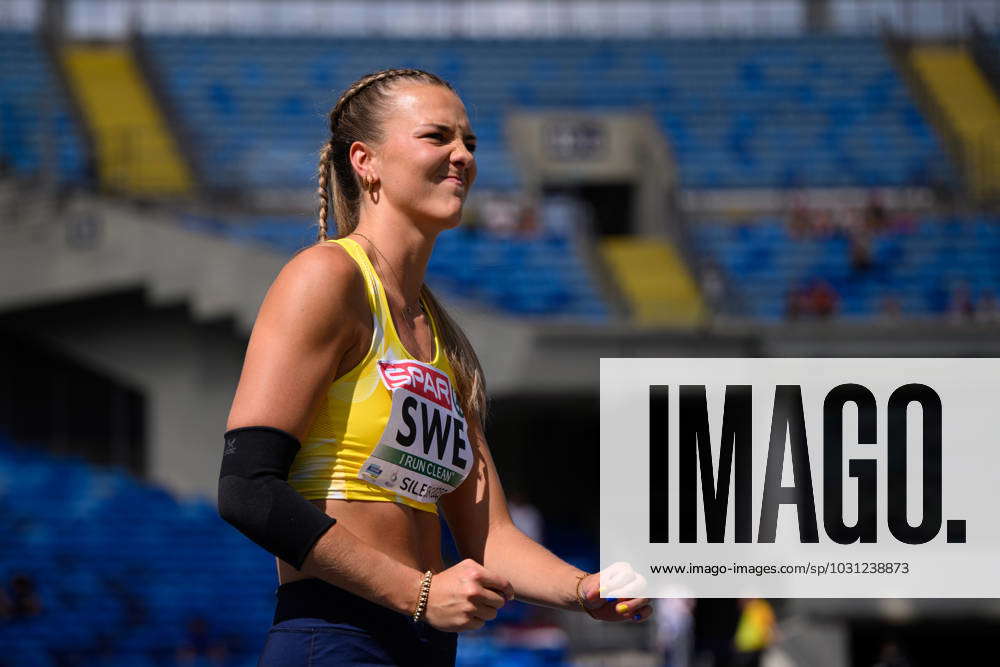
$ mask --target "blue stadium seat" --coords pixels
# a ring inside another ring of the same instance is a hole
[[[70,113],[68,103],[57,83],[55,75],[37,36],[32,33],[1,30],[0,35],[0,160],[16,173],[28,175],[36,174],[45,168],[47,159],[54,169],[55,177],[64,183],[81,183],[86,177],[86,155],[80,133]],[[51,145],[51,155],[46,154]]]
[[[762,219],[749,224],[735,224],[725,221],[704,220],[693,225],[694,238],[701,252],[725,272],[736,293],[743,314],[766,320],[776,320],[784,317],[789,292],[816,280],[826,280],[836,289],[840,297],[840,314],[849,317],[872,317],[881,314],[886,298],[899,300],[904,316],[933,316],[946,312],[952,288],[959,282],[967,284],[975,301],[988,295],[1000,296],[1000,220],[980,216],[964,219],[922,220],[910,231],[882,232],[872,245],[873,266],[868,271],[856,272],[851,268],[849,240],[841,236],[819,239],[795,240],[788,237],[785,222],[779,219]]]
[[[181,503],[159,488],[139,483],[121,470],[96,468],[76,459],[56,459],[29,448],[16,445],[0,435],[0,586],[18,572],[32,577],[45,609],[40,616],[0,624],[0,662],[21,665],[92,664],[127,665],[173,664],[176,649],[184,642],[188,620],[199,615],[210,623],[214,637],[229,637],[235,662],[250,662],[262,645],[273,612],[274,560],[220,520],[214,508],[203,501]]]
[[[465,100],[479,140],[480,186],[514,190],[521,184],[517,167],[503,139],[503,117],[513,108],[637,109],[652,113],[671,142],[680,167],[681,185],[690,188],[923,185],[953,178],[943,149],[915,106],[878,39],[849,37],[700,40],[436,40],[195,36],[153,36],[148,39],[155,63],[183,118],[197,138],[198,160],[210,186],[308,186],[312,181],[316,154],[327,133],[325,116],[337,92],[365,73],[386,67],[415,66],[438,72],[453,82]]]
[[[562,317],[597,322],[607,321],[611,314],[570,236],[546,234],[533,238],[500,239],[485,233],[461,228],[440,234],[428,268],[428,285],[450,295],[473,300],[502,312],[524,316]],[[307,221],[295,219],[256,218],[236,220],[187,216],[181,220],[185,226],[215,234],[221,234],[240,242],[260,243],[291,253],[314,242],[314,232]]]

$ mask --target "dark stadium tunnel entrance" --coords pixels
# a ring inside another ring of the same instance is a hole
[[[571,198],[581,203],[590,214],[590,228],[595,236],[616,236],[633,234],[636,185],[632,182],[608,182],[604,183],[549,184],[543,185],[543,193],[545,197],[558,196]]]
[[[508,493],[522,497],[537,507],[544,517],[546,545],[563,555],[581,552],[597,557],[598,525],[599,397],[597,393],[572,391],[567,393],[521,392],[497,396],[492,399],[487,424],[487,437],[502,480],[511,480]],[[567,494],[565,486],[554,483],[555,478],[568,481],[573,490]]]
[[[146,471],[145,429],[146,403],[144,394],[136,388],[63,351],[45,339],[5,325],[7,320],[0,318],[0,342],[7,354],[0,355],[0,429],[14,441],[42,445],[49,453],[80,456],[95,464],[121,466],[141,477]]]

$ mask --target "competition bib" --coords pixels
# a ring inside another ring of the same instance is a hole
[[[433,366],[414,360],[384,361],[378,361],[379,376],[392,397],[390,418],[375,448],[358,472],[359,479],[420,503],[435,503],[440,496],[456,489],[470,472],[474,457],[467,440],[466,422],[448,375]]]

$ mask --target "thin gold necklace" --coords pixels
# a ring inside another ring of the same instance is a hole
[[[393,275],[400,294],[402,295],[402,282],[389,261],[379,249],[375,243],[365,235],[359,232],[355,231],[353,233],[363,238],[371,244],[375,251],[386,263]],[[414,318],[414,306],[404,304],[402,311],[405,318],[410,319]],[[418,305],[421,311],[424,310],[422,301],[418,301]]]

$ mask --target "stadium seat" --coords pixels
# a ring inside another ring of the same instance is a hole
[[[2,30],[0,34],[0,161],[17,174],[32,175],[39,173],[48,163],[53,167],[56,178],[65,183],[79,183],[86,179],[86,157],[80,133],[69,111],[68,103],[59,86],[51,65],[43,50],[38,36],[32,33]]]
[[[275,581],[273,559],[223,522],[207,502],[180,502],[159,488],[139,482],[121,470],[98,468],[75,459],[55,458],[15,443],[0,433],[0,583],[21,572],[33,579],[44,608],[40,616],[0,623],[0,655],[4,664],[31,665],[82,664],[135,665],[172,664],[176,650],[184,641],[188,620],[199,615],[209,621],[214,637],[226,638],[235,662],[249,662],[262,645],[272,615]]]
[[[362,74],[387,67],[414,66],[438,72],[453,82],[465,100],[479,140],[480,186],[507,191],[520,185],[519,171],[503,138],[503,117],[515,108],[633,109],[652,113],[674,147],[683,188],[845,186],[898,186],[952,178],[944,152],[910,97],[878,39],[847,37],[698,40],[559,39],[477,40],[349,39],[156,35],[148,38],[155,67],[196,141],[201,170],[211,187],[307,186],[312,182],[317,152],[327,133],[325,116],[339,92]]]
[[[498,238],[488,233],[460,228],[440,235],[428,267],[428,285],[450,295],[477,301],[481,305],[514,315],[572,318],[577,321],[605,322],[611,315],[571,235],[549,233],[529,238]],[[234,220],[187,215],[183,220],[183,225],[211,233],[221,234],[238,242],[265,244],[281,251],[291,253],[312,243],[314,232],[303,219],[249,218]]]
[[[872,246],[873,267],[858,273],[851,269],[850,244],[843,236],[797,240],[789,238],[784,220],[770,218],[739,225],[726,221],[706,220],[693,224],[693,233],[700,251],[724,271],[737,296],[739,314],[767,320],[776,320],[784,317],[789,292],[817,280],[825,280],[836,288],[840,296],[840,314],[846,317],[874,317],[881,313],[886,299],[898,299],[904,316],[937,316],[946,311],[952,289],[960,281],[968,285],[973,299],[1000,295],[1000,265],[996,261],[1000,248],[1000,220],[971,216],[967,219],[923,220],[911,231],[889,231],[879,234]]]

